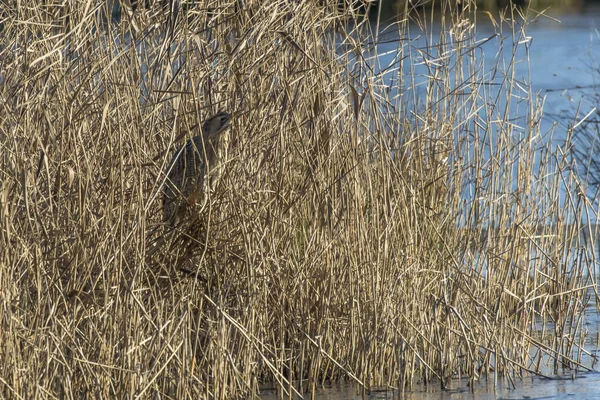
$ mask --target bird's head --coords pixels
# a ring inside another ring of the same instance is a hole
[[[205,139],[211,139],[218,136],[222,132],[229,126],[232,116],[232,115],[224,111],[219,112],[219,113],[208,119],[203,123],[202,128],[203,135]]]

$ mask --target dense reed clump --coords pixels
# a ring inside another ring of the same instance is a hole
[[[402,19],[388,29],[398,30],[391,65],[380,65],[385,49],[373,46],[379,35],[353,5],[333,9],[318,2],[209,0],[185,3],[177,11],[156,4],[133,11],[126,3],[119,19],[104,0],[47,4],[27,0],[3,9],[0,48],[0,388],[3,397],[245,398],[257,392],[259,381],[274,381],[285,391],[303,391],[327,380],[352,380],[367,388],[382,386],[399,387],[438,378],[444,384],[457,375],[477,380],[490,374],[512,380],[526,373],[553,374],[563,367],[586,370],[584,310],[591,300],[586,289],[595,286],[593,245],[580,235],[582,216],[593,217],[565,151],[551,144],[551,134],[539,130],[543,106],[522,77],[515,76],[515,64],[529,44],[516,16],[501,19],[495,40],[509,53],[494,65],[485,65],[468,3],[459,11],[450,6],[438,37],[429,32],[425,20]],[[205,202],[197,206],[189,223],[171,230],[162,223],[161,195],[173,150],[198,132],[205,117],[226,109],[235,116],[219,143],[219,165],[211,171]],[[414,30],[425,31],[425,46],[414,44]]]

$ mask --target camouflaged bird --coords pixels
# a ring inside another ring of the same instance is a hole
[[[165,174],[166,178],[163,191],[163,221],[173,224],[188,205],[196,203],[203,195],[205,177],[217,162],[216,148],[220,134],[228,127],[232,117],[229,113],[222,111],[203,122],[201,136],[196,136],[189,140],[180,148],[176,151]]]

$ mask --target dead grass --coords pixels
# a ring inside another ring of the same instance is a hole
[[[498,36],[491,39],[513,58],[499,55],[497,65],[486,65],[468,5],[462,12],[451,8],[438,36],[426,29],[427,47],[402,39],[393,51],[397,61],[385,77],[376,66],[382,56],[372,52],[370,26],[351,7],[342,14],[313,2],[269,1],[204,1],[182,6],[171,35],[169,13],[157,5],[124,15],[119,23],[108,23],[106,1],[67,3],[22,2],[6,7],[0,46],[0,387],[3,398],[47,398],[245,398],[256,393],[260,381],[276,381],[284,392],[303,391],[328,380],[350,379],[368,388],[466,376],[475,381],[490,374],[512,381],[526,373],[554,374],[564,367],[586,371],[584,309],[590,302],[588,287],[596,288],[595,259],[591,244],[580,236],[582,216],[593,217],[563,147],[551,146],[552,133],[540,132],[541,102],[515,70],[516,62],[528,62],[526,33],[508,17],[499,18]],[[206,204],[187,225],[171,231],[161,226],[161,186],[171,153],[205,118],[223,108],[236,116],[220,147],[221,161]],[[432,22],[424,18],[416,23],[402,20],[395,27],[402,38]]]

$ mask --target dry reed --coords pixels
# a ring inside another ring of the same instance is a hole
[[[517,16],[500,17],[494,41],[510,56],[488,66],[483,61],[483,43],[476,38],[472,6],[447,7],[438,35],[429,30],[430,19],[400,20],[392,27],[405,39],[419,26],[430,45],[418,48],[408,39],[396,40],[395,63],[386,72],[377,67],[380,57],[370,44],[378,34],[354,6],[330,9],[315,1],[201,1],[183,4],[177,16],[155,2],[149,9],[125,7],[120,21],[111,21],[111,7],[103,0],[73,2],[3,2],[0,45],[0,394],[14,398],[245,398],[257,393],[260,381],[275,381],[283,393],[304,392],[328,380],[352,380],[366,387],[401,387],[438,378],[442,385],[457,376],[514,379],[527,373],[555,374],[565,367],[586,370],[584,310],[595,282],[593,246],[580,237],[582,216],[592,212],[562,147],[550,145],[552,133],[541,132],[542,103],[515,71],[516,62],[526,62],[529,42]],[[223,108],[236,116],[220,147],[221,159],[205,204],[197,208],[194,222],[173,231],[161,225],[161,187],[171,152],[198,129],[204,118]]]

